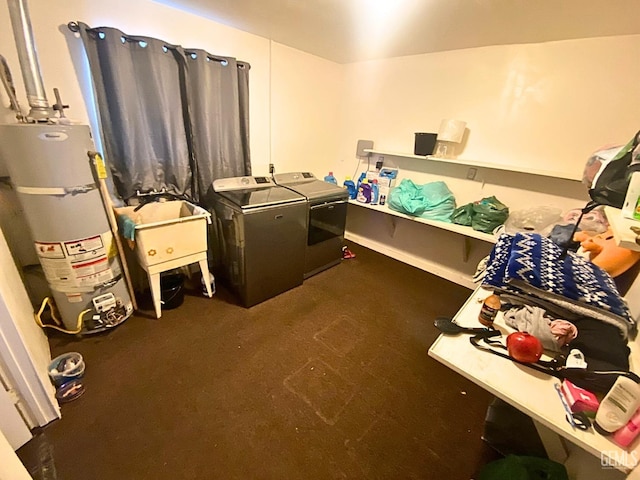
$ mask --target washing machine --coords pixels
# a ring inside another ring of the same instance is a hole
[[[307,198],[285,187],[276,185],[270,177],[245,176],[219,179],[214,181],[206,196],[205,202],[213,218],[210,250],[212,267],[216,273],[216,277],[234,292],[243,306],[250,307],[302,284],[304,277],[305,253],[307,234]]]
[[[275,184],[283,186],[299,194],[304,195],[307,200],[308,209],[307,218],[307,238],[306,242],[304,275],[305,279],[340,263],[342,259],[342,252],[349,194],[347,190],[336,185],[317,179],[311,172],[292,172],[274,175]]]

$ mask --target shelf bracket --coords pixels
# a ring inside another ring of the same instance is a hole
[[[392,239],[395,235],[397,226],[397,222],[398,218],[394,216],[390,215],[385,215],[386,222],[389,235]]]
[[[464,263],[467,263],[469,256],[471,247],[470,243],[470,239],[468,237],[464,237],[462,238],[463,242],[462,247],[463,245],[462,258]]]

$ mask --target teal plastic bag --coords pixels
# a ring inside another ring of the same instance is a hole
[[[425,184],[421,187],[426,203],[425,211],[420,216],[423,218],[445,222],[451,222],[450,218],[456,207],[455,197],[444,182],[440,181],[436,181]]]
[[[419,186],[415,184],[412,180],[407,179],[403,179],[397,187],[393,188],[390,192],[387,200],[389,208],[407,214],[417,216],[421,215],[425,211],[426,205],[426,200]]]
[[[450,217],[455,208],[455,197],[443,181],[432,182],[422,185],[415,184],[412,180],[404,179],[399,186],[391,190],[388,200],[388,204],[391,209],[402,213],[446,222],[450,222]]]

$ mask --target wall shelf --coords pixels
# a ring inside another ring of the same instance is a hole
[[[536,169],[484,162],[457,158],[455,159],[448,159],[432,156],[424,156],[395,152],[373,149],[365,149],[364,152],[375,155],[390,156],[413,159],[425,160],[442,163],[448,163],[458,165],[465,165],[479,168],[483,168],[513,172],[557,178],[574,181],[582,181],[581,173],[577,174],[574,172],[565,172]]]
[[[389,209],[387,205],[374,205],[362,203],[355,200],[349,200],[350,208],[359,211],[353,211],[354,217],[349,214],[344,238],[400,261],[471,289],[477,287],[472,277],[477,264],[490,250],[498,238],[493,235],[480,232],[470,227],[412,216]],[[425,237],[430,239],[428,243],[421,242],[413,247],[406,243],[407,228],[414,226],[413,235],[421,235],[420,227],[416,225],[426,225],[435,229]],[[461,249],[460,255],[436,253],[444,247],[452,252],[456,246]],[[372,218],[368,212],[377,212],[384,214],[379,221],[371,222]],[[400,238],[396,238],[396,228],[402,231]],[[436,243],[431,246],[427,244],[435,239]]]
[[[434,227],[449,231],[468,237],[484,241],[490,243],[495,243],[498,238],[493,235],[474,230],[472,227],[423,218],[401,213],[387,207],[387,205],[373,205],[359,202],[352,199],[348,202],[353,205],[354,205],[380,212],[397,217],[403,218]]]

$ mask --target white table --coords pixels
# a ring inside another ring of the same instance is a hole
[[[564,410],[554,386],[560,380],[476,348],[470,343],[468,334],[453,335],[441,335],[430,348],[429,355],[532,418],[550,458],[566,465],[570,478],[621,479],[640,480],[640,441],[630,453],[623,450],[606,437],[595,432],[593,428],[586,432],[575,429],[566,421]],[[480,327],[477,317],[483,301],[491,292],[478,287],[455,316],[453,320],[461,326]],[[636,343],[632,342],[631,370],[639,372],[640,359]],[[504,324],[501,313],[494,324],[503,332],[503,341],[512,330]]]

